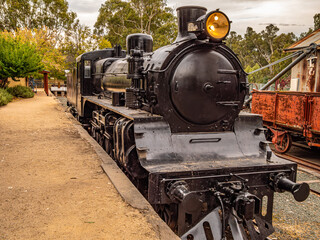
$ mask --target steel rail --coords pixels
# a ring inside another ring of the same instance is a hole
[[[314,163],[309,161],[302,158],[301,158],[287,154],[275,154],[278,156],[295,162],[303,166],[316,171],[316,172],[320,173],[320,165]]]
[[[316,190],[312,189],[310,189],[311,192],[320,197],[320,192]]]

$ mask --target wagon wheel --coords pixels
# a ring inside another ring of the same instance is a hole
[[[292,139],[290,134],[289,133],[285,133],[277,137],[277,140],[275,144],[274,144],[276,152],[280,153],[284,153],[288,151],[290,148],[292,144]]]

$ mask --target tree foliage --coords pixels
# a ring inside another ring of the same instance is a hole
[[[11,100],[12,102],[13,96],[11,94],[6,91],[6,89],[0,88],[0,106],[1,106],[8,104]]]
[[[273,24],[269,24],[264,30],[259,33],[255,31],[250,27],[248,27],[246,32],[243,37],[235,32],[231,32],[226,42],[227,45],[237,54],[245,69],[248,73],[271,63],[288,55],[282,50],[289,46],[296,41],[296,36],[292,33],[283,34],[278,35],[279,28]],[[263,83],[279,72],[288,64],[290,60],[281,63],[260,71],[249,76],[249,82],[258,82]]]
[[[6,91],[13,96],[23,98],[32,98],[34,95],[34,93],[30,87],[22,86],[18,85],[16,86],[7,88]]]
[[[38,53],[35,45],[29,42],[25,42],[18,36],[15,37],[9,34],[2,33],[0,36],[0,78],[1,80],[0,87],[3,87],[7,84],[8,78],[12,78],[14,81],[17,78],[26,77],[30,74],[36,72],[42,68],[41,61],[41,57]]]
[[[54,31],[60,35],[63,31],[68,29],[74,21],[76,17],[75,13],[68,10],[68,2],[64,0],[0,0],[1,5],[0,12],[0,30],[15,31],[22,28],[33,29],[39,29],[45,26],[50,30]]]
[[[124,47],[126,42],[126,36],[130,34],[139,32],[153,35],[155,48],[168,44],[173,41],[176,36],[177,26],[175,17],[172,9],[166,6],[166,0],[132,0],[128,1],[116,0],[107,0],[101,7],[99,10],[99,15],[95,24],[94,33],[99,36],[103,36],[110,41],[112,45],[119,44]]]
[[[314,31],[320,28],[320,13],[316,13],[318,14],[315,14],[313,18],[314,20],[314,28],[309,28],[307,32],[302,32],[299,37],[299,40],[307,36],[313,32]]]
[[[318,14],[315,14],[313,18],[314,18],[314,30],[316,30],[320,28],[320,13],[316,13]]]
[[[27,43],[30,42],[36,46],[37,53],[41,56],[43,69],[50,71],[51,77],[55,77],[59,79],[63,79],[65,74],[64,70],[67,68],[66,61],[66,57],[62,52],[61,48],[55,46],[57,40],[55,36],[55,32],[51,31],[46,28],[42,28],[40,29],[18,29],[12,33],[7,33],[17,37],[18,37],[23,41]],[[40,77],[43,75],[37,75]]]
[[[255,32],[252,27],[248,27],[243,37],[235,32],[230,32],[230,34],[226,41],[226,43],[238,56],[245,69],[248,73],[278,60],[289,54],[283,51],[283,50],[298,40],[308,35],[320,27],[320,13],[314,15],[314,29],[310,28],[307,32],[301,33],[299,37],[292,33],[286,33],[278,34],[279,28],[272,24],[268,25],[264,30],[259,33]],[[252,74],[248,78],[249,82],[261,83],[265,83],[276,74],[280,72],[283,68],[289,64],[291,60],[287,60]]]
[[[19,37],[26,43],[31,42],[36,47],[37,53],[41,56],[43,68],[50,71],[50,76],[61,79],[65,78],[65,70],[67,66],[66,60],[66,56],[63,54],[61,46],[65,39],[66,33],[70,32],[76,18],[76,14],[68,9],[68,2],[64,0],[0,0],[2,7],[0,10],[0,30],[9,34]]]
[[[66,57],[66,61],[67,67],[68,69],[72,69],[74,66],[76,57],[88,51],[90,51],[95,50],[98,46],[99,45],[96,38],[93,35],[91,29],[87,26],[80,24],[79,19],[72,24],[70,31],[66,32],[65,37],[65,38],[61,47],[61,50]],[[110,47],[112,46],[107,46]]]

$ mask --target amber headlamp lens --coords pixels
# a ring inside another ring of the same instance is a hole
[[[206,24],[206,28],[207,32],[210,36],[211,37],[218,40],[221,39],[225,38],[229,31],[230,26],[228,18],[222,13],[220,12],[213,12],[207,19]]]

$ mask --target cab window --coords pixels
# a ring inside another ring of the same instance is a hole
[[[89,60],[85,60],[84,63],[84,78],[91,78],[91,61]]]

